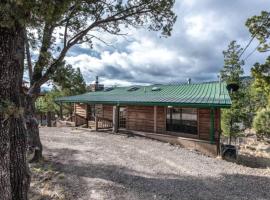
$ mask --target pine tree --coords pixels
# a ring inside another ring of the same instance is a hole
[[[238,91],[230,92],[230,96],[232,101],[232,105],[230,109],[222,109],[222,117],[221,121],[222,129],[223,134],[230,137],[230,144],[231,142],[231,137],[236,137],[240,133],[241,129],[240,125],[241,125],[243,115],[242,111],[243,101],[240,100],[243,99],[243,95],[240,76],[244,73],[242,67],[244,63],[239,56],[243,49],[238,45],[237,45],[236,41],[232,41],[229,45],[227,50],[223,51],[224,59],[224,66],[220,73],[222,81],[226,81],[227,85],[232,84],[237,84],[240,88]]]

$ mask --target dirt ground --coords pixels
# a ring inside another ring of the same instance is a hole
[[[199,153],[168,144],[140,137],[134,137],[130,135],[118,134],[117,135],[104,132],[92,132],[70,128],[41,128],[41,138],[44,148],[44,162],[38,164],[30,165],[33,175],[30,195],[30,199],[51,199],[94,200],[111,199],[120,200],[124,199],[131,200],[182,199],[180,200],[189,199],[258,199],[263,200],[270,199],[270,169],[261,169],[251,168],[224,161],[219,159],[207,157]]]

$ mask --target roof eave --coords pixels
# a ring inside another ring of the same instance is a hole
[[[121,101],[97,101],[79,100],[63,100],[59,99],[61,100],[57,100],[54,102],[71,103],[80,103],[97,104],[101,104],[120,105],[132,105],[151,106],[180,106],[185,107],[204,108],[230,108],[231,106],[231,104],[220,104],[212,103],[214,104],[204,103],[190,103],[172,102],[133,102],[127,101],[129,102]]]

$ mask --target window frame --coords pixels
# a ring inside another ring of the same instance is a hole
[[[186,107],[165,107],[166,114],[165,116],[165,120],[166,132],[169,134],[173,135],[186,137],[197,138],[199,137],[199,110],[198,108]],[[168,112],[170,108],[171,109],[172,109],[175,108],[180,109],[179,115],[181,112],[180,118],[183,122],[182,117],[183,109],[187,108],[196,109],[196,120],[189,120],[187,121],[192,121],[196,122],[196,133],[190,133],[182,131],[172,130],[168,130],[168,121],[169,119],[166,117],[172,112]]]

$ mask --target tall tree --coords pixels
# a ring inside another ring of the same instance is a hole
[[[94,40],[105,42],[101,37],[105,33],[119,36],[125,34],[122,30],[127,30],[128,27],[142,28],[146,28],[153,31],[161,31],[162,35],[166,36],[170,36],[173,25],[176,21],[176,17],[172,10],[175,0],[129,0],[125,1],[119,0],[107,0],[101,1],[97,0],[55,1],[46,1],[39,13],[42,17],[38,21],[40,26],[36,27],[33,34],[33,27],[28,32],[28,40],[31,48],[36,48],[39,52],[37,61],[33,63],[28,59],[28,65],[30,74],[31,86],[28,92],[28,95],[32,101],[31,105],[34,105],[34,102],[40,91],[40,87],[49,80],[51,76],[57,72],[57,68],[62,64],[67,53],[73,46],[84,43],[92,45]],[[29,128],[28,132],[33,132],[36,138],[38,148],[36,150],[36,161],[42,156],[42,149],[37,128],[33,129]],[[36,120],[32,120],[34,116],[33,106],[29,106],[28,117],[33,124]],[[37,127],[35,124],[29,127]],[[26,57],[31,58],[31,56]]]
[[[255,129],[258,136],[260,137],[264,135],[269,135],[269,131],[270,127],[269,124],[270,90],[270,55],[263,64],[255,63],[251,70],[252,75],[254,79],[254,83],[253,83],[251,88],[253,96],[256,101],[255,106],[256,115],[253,122],[253,126]],[[246,21],[246,25],[248,28],[252,36],[252,39],[256,38],[258,40],[259,44],[257,48],[259,52],[270,52],[270,11],[262,11],[260,15],[256,15],[251,17]]]
[[[26,200],[30,181],[30,177],[26,157],[26,131],[23,118],[23,100],[21,91],[23,71],[24,69],[24,48],[25,26],[29,17],[29,10],[24,8],[23,2],[4,0],[0,2],[0,196],[1,200]]]
[[[246,25],[248,28],[252,36],[252,38],[256,38],[259,42],[259,45],[257,49],[260,52],[266,52],[270,51],[270,12],[266,11],[262,11],[260,15],[256,15],[250,18],[246,21]],[[256,63],[251,70],[253,76],[255,80],[253,85],[258,91],[264,94],[268,97],[269,97],[270,93],[270,56],[269,56],[264,64]]]
[[[243,99],[243,94],[241,85],[241,81],[240,77],[243,73],[243,71],[242,67],[245,63],[240,59],[240,55],[243,50],[236,42],[237,41],[232,41],[229,45],[227,50],[223,51],[224,59],[224,66],[220,73],[221,74],[221,78],[222,80],[227,82],[228,85],[234,83],[232,84],[237,84],[240,88],[239,90],[234,92],[230,92],[230,94],[232,101],[232,105],[230,109],[223,109],[222,112],[222,122],[221,122],[223,134],[227,136],[230,136],[230,143],[231,141],[231,137],[236,135],[240,132],[240,128],[239,123],[242,121],[243,113],[242,114],[243,101],[240,100]]]

